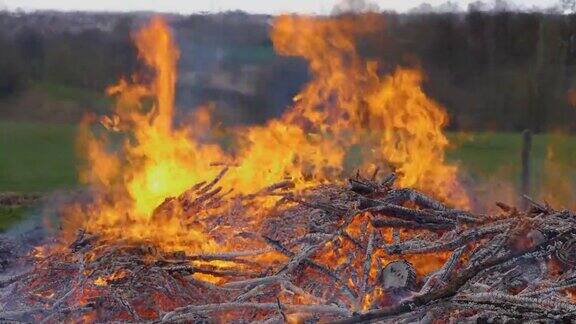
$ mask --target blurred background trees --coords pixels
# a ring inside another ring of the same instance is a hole
[[[527,128],[540,132],[551,130],[576,130],[576,110],[570,106],[567,93],[576,86],[576,0],[563,0],[555,11],[518,11],[506,2],[500,0],[490,4],[478,0],[461,12],[457,2],[450,2],[438,7],[422,5],[408,14],[380,13],[386,26],[358,42],[365,56],[381,62],[384,71],[397,65],[420,66],[428,76],[424,87],[429,95],[444,105],[451,114],[451,130],[478,130],[517,131]],[[0,12],[0,118],[75,121],[87,110],[105,110],[108,102],[103,94],[106,87],[122,76],[131,74],[138,65],[129,32],[150,17],[149,13],[122,14],[37,12],[28,14]],[[207,102],[216,103],[216,113],[226,122],[261,122],[280,113],[309,76],[302,60],[277,56],[268,37],[272,17],[234,12],[213,15],[169,16],[181,49],[178,92],[178,105],[185,110]],[[374,8],[360,1],[350,1],[346,4],[359,12]],[[336,8],[337,12],[350,11],[344,8]]]

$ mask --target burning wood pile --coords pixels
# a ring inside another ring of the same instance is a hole
[[[52,239],[36,247],[31,254],[18,254],[18,243],[0,239],[0,321],[50,322],[217,322],[384,321],[392,322],[441,321],[573,320],[576,315],[575,296],[576,219],[572,213],[534,202],[526,212],[500,203],[501,212],[482,215],[471,213],[469,191],[459,182],[458,167],[445,161],[444,153],[449,143],[443,132],[448,117],[444,109],[424,94],[420,70],[401,68],[382,76],[377,62],[363,60],[356,49],[356,37],[370,31],[374,22],[369,15],[360,17],[277,17],[271,37],[279,54],[300,56],[308,59],[312,78],[283,115],[262,125],[232,127],[219,133],[232,145],[223,145],[213,130],[209,109],[197,109],[190,125],[174,125],[174,100],[178,52],[166,22],[157,18],[135,35],[136,47],[149,72],[120,82],[108,90],[117,99],[113,114],[98,119],[88,116],[80,129],[80,146],[85,160],[80,177],[87,185],[86,196],[62,207],[60,228]],[[351,169],[368,170],[371,176],[356,175],[346,183],[347,166],[353,160],[361,161]],[[390,165],[391,174],[380,178],[377,165]]]
[[[350,180],[348,185],[322,185],[299,194],[292,193],[288,181],[262,191],[257,195],[275,195],[281,198],[259,231],[235,233],[248,246],[261,248],[209,254],[165,253],[150,245],[132,242],[108,242],[91,233],[80,231],[72,244],[64,248],[36,252],[30,270],[2,280],[2,320],[34,322],[91,321],[153,321],[176,322],[219,321],[256,321],[270,323],[289,321],[335,321],[350,322],[383,320],[395,323],[433,319],[442,321],[489,320],[568,320],[576,318],[576,308],[571,289],[576,286],[576,216],[568,211],[555,211],[549,206],[533,202],[529,210],[522,212],[503,204],[499,215],[476,215],[449,207],[415,190],[393,187],[395,176],[391,175],[379,181],[359,177]],[[218,178],[211,183],[198,185],[178,198],[168,200],[156,209],[161,214],[176,204],[195,214],[201,209],[207,212],[206,219],[211,219],[217,236],[218,227],[238,219],[237,213],[250,211],[250,202],[256,195],[225,198],[217,184]],[[209,215],[216,205],[228,205],[225,211]]]

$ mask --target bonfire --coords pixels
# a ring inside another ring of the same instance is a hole
[[[235,126],[225,130],[235,143],[228,150],[220,141],[208,108],[196,109],[192,124],[182,125],[174,122],[174,101],[178,52],[169,28],[161,18],[155,18],[133,36],[140,57],[150,71],[128,77],[107,90],[116,100],[113,114],[103,117],[87,116],[80,129],[79,146],[85,161],[80,177],[88,186],[80,199],[62,206],[59,233],[24,255],[18,255],[17,241],[0,240],[3,276],[0,280],[0,319],[7,321],[44,322],[305,322],[328,322],[507,321],[511,320],[568,321],[576,319],[574,259],[576,252],[576,219],[574,213],[531,200],[526,211],[497,202],[500,211],[487,214],[473,212],[472,198],[460,181],[458,167],[445,161],[444,153],[449,144],[443,130],[449,120],[445,110],[423,92],[421,71],[399,67],[385,75],[377,63],[363,59],[356,48],[357,39],[372,31],[378,21],[368,14],[360,16],[320,17],[281,16],[275,19],[271,36],[278,54],[304,57],[308,61],[312,77],[283,115],[258,126]]]

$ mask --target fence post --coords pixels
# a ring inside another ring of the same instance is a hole
[[[523,139],[521,158],[522,162],[521,187],[521,194],[529,196],[530,194],[530,160],[532,145],[532,132],[528,129],[523,131],[522,135]],[[524,210],[528,207],[528,201],[522,197],[521,201],[522,201],[521,205]]]

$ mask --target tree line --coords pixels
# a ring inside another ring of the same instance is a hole
[[[428,94],[446,107],[451,117],[450,128],[454,130],[480,130],[517,131],[528,128],[538,132],[561,129],[576,131],[576,108],[571,107],[568,97],[569,90],[576,87],[576,15],[556,13],[470,10],[464,13],[423,13],[401,14],[385,12],[378,15],[384,21],[383,28],[358,41],[363,55],[379,61],[384,69],[391,69],[397,65],[421,67],[426,74],[425,89]],[[130,31],[138,25],[138,17],[130,15],[117,16],[112,25],[105,28],[96,26],[79,31],[50,30],[44,25],[31,24],[29,15],[4,12],[0,16],[0,71],[0,109],[5,109],[2,103],[27,94],[28,89],[38,83],[58,84],[100,93],[121,76],[129,74],[137,68],[136,53],[130,39]],[[215,47],[259,48],[252,60],[223,62],[220,69],[236,69],[238,64],[251,64],[259,69],[261,78],[251,99],[234,104],[242,105],[245,101],[245,110],[254,112],[254,120],[263,120],[258,115],[269,115],[265,108],[254,109],[254,105],[279,107],[289,105],[290,96],[307,80],[306,62],[278,56],[260,61],[262,47],[272,48],[268,35],[269,19],[236,12],[211,16],[199,15],[170,17],[181,47],[185,49],[191,43],[197,42]],[[285,83],[289,95],[278,95]],[[17,24],[17,29],[5,27]],[[181,68],[195,69],[188,65]]]

